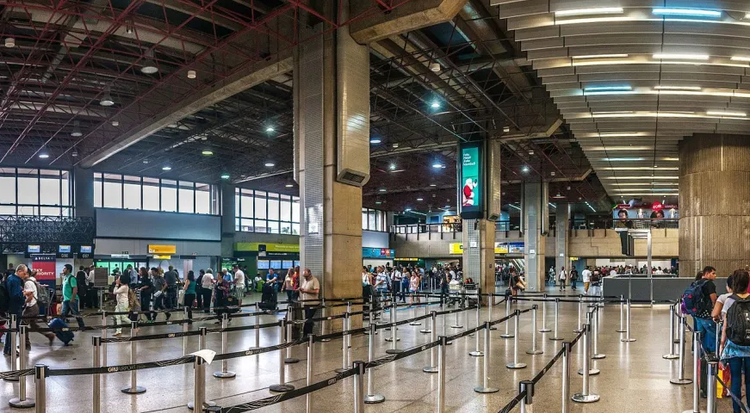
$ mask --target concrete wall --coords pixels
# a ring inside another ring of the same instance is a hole
[[[164,240],[186,240],[209,241],[221,241],[221,220],[220,216],[143,211],[124,210],[120,209],[96,209],[96,236],[103,238],[159,239]]]
[[[126,239],[104,238],[95,238],[96,249],[95,253],[98,255],[119,254],[126,251],[131,255],[148,255],[148,244],[167,244],[176,246],[176,255],[190,255],[194,254],[204,256],[221,256],[221,243],[217,241],[187,241],[175,240],[166,242],[162,239]]]

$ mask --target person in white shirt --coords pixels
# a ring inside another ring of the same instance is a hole
[[[25,278],[23,279],[24,283],[24,289],[23,293],[25,297],[25,303],[23,313],[23,317],[35,317],[27,319],[28,322],[31,328],[36,329],[47,328],[47,325],[41,325],[36,317],[40,311],[37,300],[38,298],[38,288],[47,288],[39,285],[35,278],[36,271],[33,271],[31,276],[28,272],[24,272]],[[49,340],[49,344],[52,345],[55,337],[54,333],[50,332],[40,332],[40,334],[44,336]],[[26,334],[25,346],[27,351],[31,349],[29,334]]]
[[[565,285],[567,278],[567,274],[564,267],[561,267],[561,269],[558,277],[560,282],[559,288],[560,292],[565,290]]]
[[[589,266],[587,266],[582,272],[582,277],[584,285],[585,294],[588,294],[589,289],[590,285],[590,280],[592,272],[591,271]]]
[[[615,276],[617,275],[617,270],[614,268],[612,268],[609,274],[609,275],[614,277]]]
[[[245,276],[244,272],[240,269],[238,265],[235,264],[233,267],[234,273],[234,277],[235,293],[239,304],[241,305],[243,299],[245,295]]]
[[[203,297],[204,313],[209,313],[210,311],[211,299],[214,287],[215,281],[212,269],[208,268],[201,280],[201,284]]]
[[[113,292],[116,297],[116,304],[115,311],[116,313],[127,312],[130,310],[129,299],[128,297],[129,293],[129,286],[126,284],[121,284],[119,276],[115,282],[115,288]],[[122,315],[118,314],[113,317],[115,323],[118,327],[113,335],[114,336],[118,336],[122,334],[122,330],[119,326],[122,324],[128,325],[130,321],[127,315]]]
[[[312,275],[309,268],[305,268],[303,274],[298,290],[300,294],[300,299],[303,303],[305,314],[305,321],[303,331],[304,336],[308,336],[312,334],[314,324],[313,319],[317,310],[320,287],[318,279]]]

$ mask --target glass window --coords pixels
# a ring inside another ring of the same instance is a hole
[[[66,206],[70,205],[71,186],[70,173],[69,171],[65,171],[61,171],[61,205]]]
[[[180,181],[178,188],[178,212],[185,213],[195,213],[195,202],[194,183],[192,182]]]
[[[211,184],[197,183],[195,185],[195,212],[199,214],[211,214]]]
[[[35,205],[39,205],[39,183],[38,170],[34,169],[19,168],[18,171],[17,185],[18,197],[18,204]],[[21,214],[19,211],[19,215],[37,215],[33,213],[27,213]]]
[[[268,232],[274,234],[278,234],[279,232],[279,222],[277,221],[268,221]]]
[[[162,179],[161,185],[161,211],[168,212],[177,212],[177,192],[176,181],[170,180]]]
[[[94,173],[94,207],[102,207],[103,186],[102,177],[102,173]]]
[[[254,200],[255,212],[255,218],[261,218],[265,219],[267,217],[266,210],[267,212],[266,197],[266,192],[256,191]]]
[[[103,176],[104,181],[103,188],[104,192],[103,197],[103,206],[106,208],[122,208],[122,176],[117,174],[105,174]]]
[[[123,208],[128,209],[134,209],[138,210],[142,209],[141,200],[141,178],[136,176],[126,176],[123,176],[124,185],[123,188]]]
[[[276,234],[299,234],[299,198],[287,195],[242,188],[235,188],[235,215],[237,219],[235,227],[240,231],[271,233]]]
[[[279,198],[279,194],[273,193],[267,193],[268,205],[268,214],[267,218],[270,220],[279,220],[279,209],[280,205]]]
[[[61,191],[60,170],[40,170],[40,205],[54,205],[59,206],[61,201]],[[58,211],[55,215],[59,216],[59,208]],[[42,215],[47,215],[49,214],[42,213]]]
[[[291,197],[287,195],[281,195],[280,200],[281,198],[280,205],[280,218],[282,221],[291,222]]]
[[[160,197],[159,178],[153,178],[143,177],[142,183],[143,195],[143,210],[158,211],[160,210]]]
[[[0,204],[16,204],[16,183],[15,168],[0,168]],[[0,210],[1,215],[15,214],[15,209],[13,206],[13,213],[8,213],[9,210]]]
[[[300,221],[300,204],[299,197],[293,197],[292,200],[292,222],[297,223],[301,222]]]

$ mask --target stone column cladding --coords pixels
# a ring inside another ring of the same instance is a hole
[[[750,136],[712,134],[696,134],[681,141],[679,148],[680,167],[679,176],[679,239],[680,277],[693,277],[705,266],[714,266],[719,276],[725,277],[736,269],[743,268],[750,263]]]
[[[495,259],[494,247],[495,243],[496,222],[483,219],[464,219],[462,227],[463,250],[462,257],[462,264],[464,279],[472,278],[479,288],[481,288],[483,293],[495,293],[495,273],[494,269]],[[484,298],[483,302],[488,302]]]
[[[222,200],[221,207],[222,254],[225,257],[234,257],[235,224],[235,218],[236,214],[235,207],[235,185],[231,184],[227,182],[223,182],[220,187]]]
[[[75,216],[80,217],[95,217],[94,200],[94,184],[93,169],[88,168],[75,167],[73,170],[73,198],[75,209]]]
[[[558,272],[561,267],[565,267],[566,271],[570,271],[571,262],[570,261],[568,251],[568,234],[570,210],[570,204],[566,203],[557,203],[555,212],[556,214],[556,221],[555,230],[556,236],[555,243],[556,247],[555,256],[555,265]]]
[[[526,267],[526,279],[528,284],[527,291],[540,291],[544,288],[545,274],[544,262],[545,258],[545,249],[546,217],[548,217],[548,184],[544,182],[536,182],[534,183],[524,183],[523,188],[523,199],[522,212],[524,216],[524,256]]]

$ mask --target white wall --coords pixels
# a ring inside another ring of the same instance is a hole
[[[96,237],[117,238],[127,238],[142,239],[147,238],[156,239],[221,241],[221,217],[217,216],[160,212],[104,209],[96,209]]]
[[[362,231],[362,246],[365,248],[389,248],[389,233],[385,232],[369,231]]]

